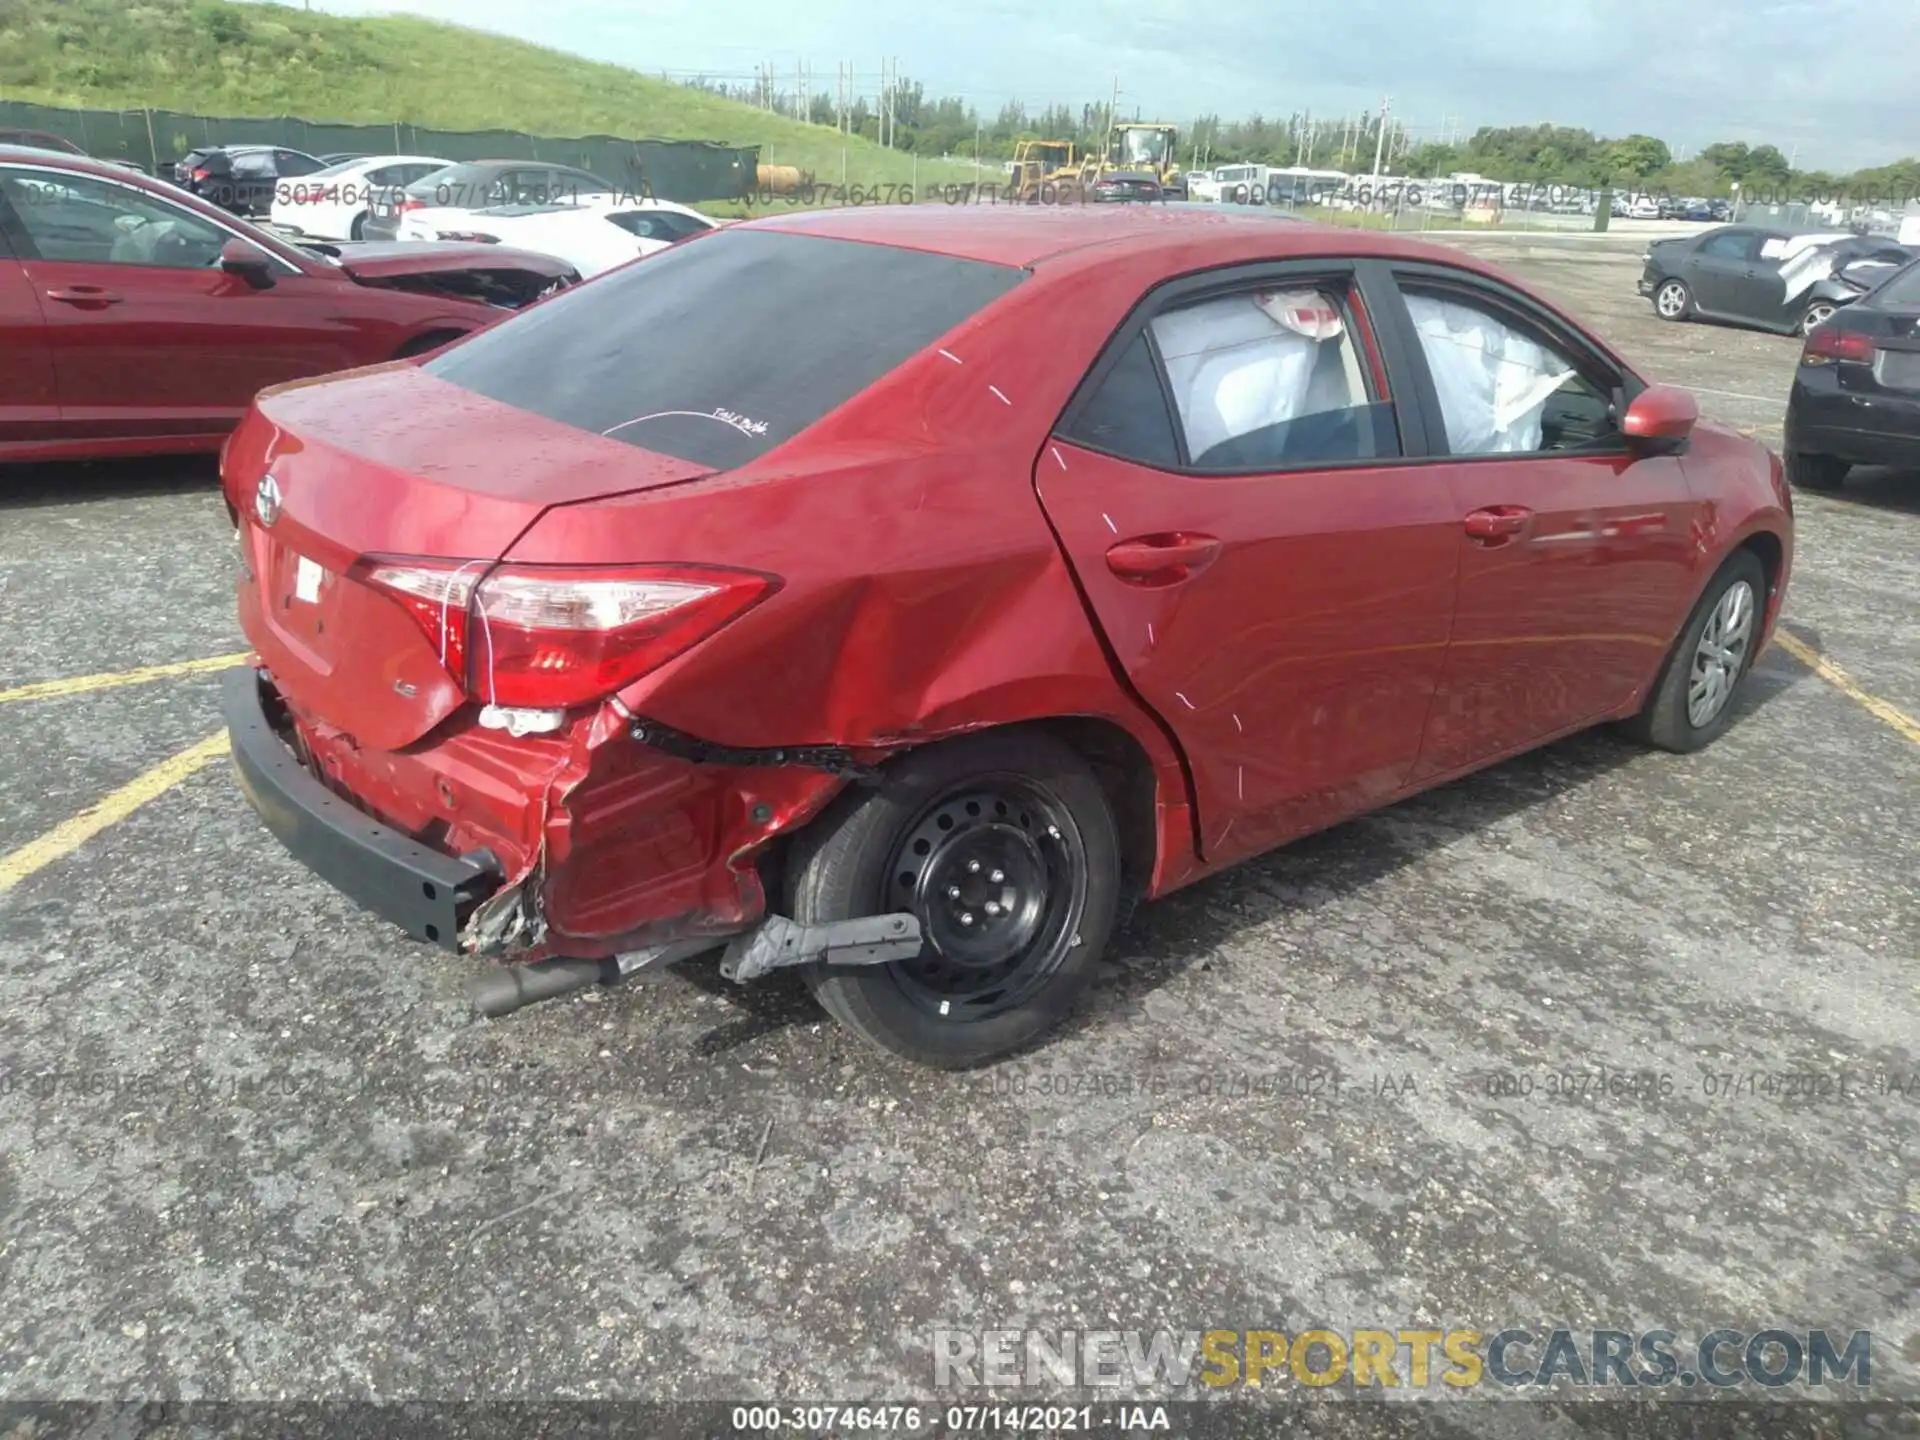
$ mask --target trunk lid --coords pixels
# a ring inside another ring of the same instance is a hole
[[[229,497],[241,519],[241,550],[250,574],[241,580],[240,615],[246,637],[297,709],[376,749],[394,750],[417,740],[467,701],[462,677],[449,672],[433,639],[399,600],[366,582],[367,557],[410,557],[468,565],[475,580],[551,506],[684,483],[713,473],[711,468],[646,451],[494,402],[399,363],[269,390],[230,440],[223,467]]]

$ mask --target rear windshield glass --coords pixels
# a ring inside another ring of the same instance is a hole
[[[1016,268],[876,244],[774,232],[725,230],[658,252],[488,328],[423,365],[429,373],[487,397],[586,430],[717,469],[737,468],[791,438],[1011,289],[1025,274]]]
[[[1906,268],[1894,274],[1878,287],[1873,298],[1877,305],[1920,305],[1920,264],[1909,264]]]

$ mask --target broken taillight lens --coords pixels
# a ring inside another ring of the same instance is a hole
[[[562,709],[603,699],[662,665],[741,615],[778,586],[774,578],[756,573],[680,565],[580,567],[394,560],[373,562],[364,569],[365,581],[402,603],[472,698],[501,707]]]

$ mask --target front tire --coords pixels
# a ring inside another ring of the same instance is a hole
[[[1682,280],[1670,278],[1659,285],[1654,293],[1653,304],[1657,315],[1664,320],[1675,323],[1686,320],[1693,314],[1693,301],[1689,287]]]
[[[1121,890],[1120,845],[1111,807],[1098,777],[1073,749],[1043,732],[1011,730],[968,737],[910,754],[889,766],[877,790],[851,793],[799,838],[787,870],[788,914],[806,924],[905,910],[918,916],[926,943],[919,958],[881,966],[809,965],[802,973],[816,999],[831,1016],[867,1042],[922,1065],[945,1070],[965,1069],[1021,1050],[1054,1028],[1075,1008],[1115,927]]]
[[[1711,743],[1728,727],[1737,690],[1751,667],[1767,603],[1765,568],[1750,550],[1736,551],[1713,577],[1682,630],[1642,711],[1622,727],[1634,739],[1674,753],[1692,753]]]
[[[1850,463],[1832,456],[1789,452],[1784,463],[1789,488],[1830,492],[1839,490],[1851,468]]]

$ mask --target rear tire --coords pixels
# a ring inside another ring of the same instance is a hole
[[[350,241],[359,242],[364,240],[367,215],[363,212],[354,217],[350,226]]]
[[[1627,735],[1646,744],[1675,753],[1691,753],[1711,743],[1727,728],[1739,688],[1751,666],[1768,599],[1765,570],[1752,551],[1743,549],[1731,556],[1709,583],[1682,630],[1642,711],[1620,727]]]
[[[889,766],[878,789],[850,794],[799,837],[787,868],[787,913],[806,924],[905,910],[918,916],[926,943],[919,958],[881,966],[809,965],[803,978],[828,1014],[868,1043],[922,1065],[945,1070],[969,1068],[1025,1048],[1067,1018],[1085,989],[1115,927],[1121,892],[1121,851],[1114,817],[1097,775],[1072,748],[1042,732],[1012,730],[959,739],[908,755]]]
[[[1790,488],[1829,492],[1839,491],[1852,467],[1850,463],[1833,456],[1789,453],[1783,463]]]
[[[1661,318],[1670,322],[1679,322],[1689,319],[1693,313],[1693,302],[1690,289],[1685,282],[1675,278],[1664,280],[1656,289],[1653,298],[1654,311]]]
[[[1803,338],[1813,329],[1831,319],[1839,308],[1829,301],[1816,301],[1809,304],[1798,325],[1797,332]]]

